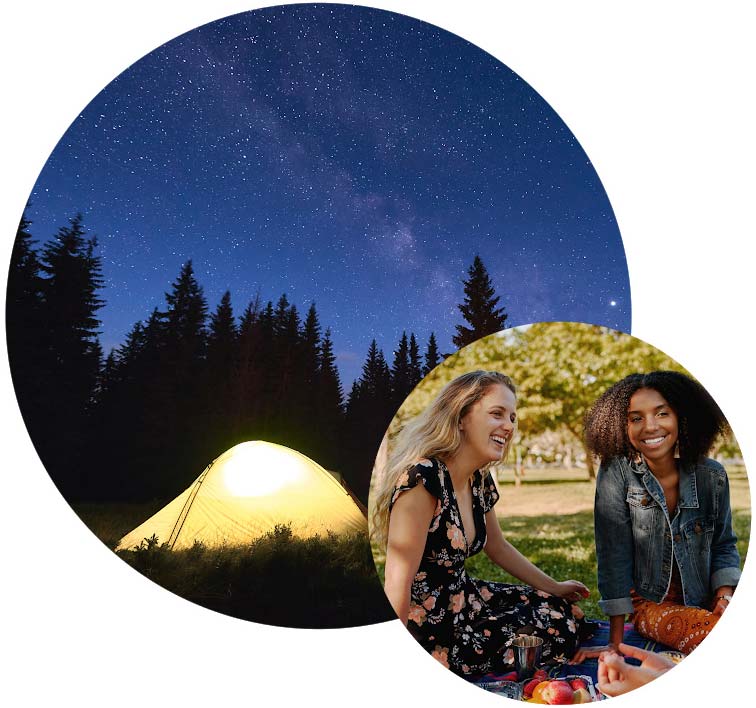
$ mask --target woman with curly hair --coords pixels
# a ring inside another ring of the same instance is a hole
[[[447,385],[425,411],[403,429],[387,465],[374,507],[372,531],[380,543],[386,543],[385,592],[397,615],[426,650],[447,667],[461,675],[476,675],[512,669],[510,646],[518,634],[536,634],[544,640],[543,658],[571,657],[578,645],[582,613],[570,604],[589,594],[584,584],[574,580],[558,582],[532,564],[505,539],[493,507],[499,497],[489,466],[501,460],[508,451],[516,425],[516,389],[510,378],[497,372],[475,371],[460,376]],[[482,550],[496,564],[526,584],[518,585],[481,581],[466,575],[465,559]]]
[[[595,497],[595,536],[601,609],[610,617],[610,648],[616,648],[622,640],[625,616],[630,613],[636,630],[642,635],[688,654],[706,637],[728,605],[740,577],[739,557],[732,525],[728,479],[723,466],[706,456],[718,435],[726,431],[727,423],[717,404],[699,383],[680,373],[669,371],[630,375],[609,388],[586,414],[585,431],[588,447],[601,458]],[[578,651],[576,661],[595,655],[605,647]]]

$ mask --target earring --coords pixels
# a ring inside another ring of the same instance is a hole
[[[674,459],[680,459],[680,447],[679,438],[676,442],[673,455],[674,455]]]

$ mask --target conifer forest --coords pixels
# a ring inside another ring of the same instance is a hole
[[[101,350],[98,312],[107,305],[102,293],[105,280],[95,238],[88,235],[81,215],[76,215],[47,242],[39,245],[26,218],[21,219],[11,259],[6,314],[9,357],[17,400],[32,441],[48,473],[69,502],[136,502],[173,497],[191,483],[210,461],[237,443],[258,438],[296,449],[339,475],[357,498],[366,503],[373,463],[381,440],[397,409],[417,383],[443,359],[434,333],[421,346],[414,334],[405,332],[388,358],[374,340],[366,345],[367,352],[360,376],[345,392],[337,369],[332,330],[319,319],[315,304],[292,303],[284,293],[276,299],[236,303],[230,291],[216,304],[209,304],[189,259],[166,287],[164,303],[133,324],[124,341],[110,352]],[[459,307],[466,323],[457,327],[457,347],[501,329],[507,317],[480,258],[476,256],[464,282],[464,301]]]

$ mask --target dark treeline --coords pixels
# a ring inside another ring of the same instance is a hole
[[[100,345],[98,311],[104,306],[102,268],[95,239],[87,236],[80,216],[75,217],[41,248],[37,249],[25,217],[20,223],[9,272],[6,320],[10,363],[18,401],[33,443],[52,478],[69,501],[137,501],[172,498],[189,484],[207,463],[236,443],[259,438],[297,449],[331,470],[339,471],[348,485],[365,504],[374,459],[382,437],[399,405],[426,373],[442,359],[433,333],[422,352],[414,334],[403,334],[389,362],[373,340],[360,375],[345,398],[336,365],[331,331],[322,327],[314,304],[303,314],[282,294],[276,303],[255,298],[236,316],[229,291],[211,312],[189,260],[167,290],[164,304],[132,327],[123,343],[104,358]],[[476,328],[465,307],[480,310],[480,299],[469,287],[474,278],[485,285],[484,306],[496,306],[487,273],[477,257],[465,283],[464,317]],[[496,322],[483,318],[491,331],[473,331],[474,338],[501,329],[501,309]]]

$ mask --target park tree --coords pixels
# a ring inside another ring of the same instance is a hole
[[[454,345],[459,349],[481,338],[503,329],[508,316],[503,307],[497,307],[500,299],[495,293],[491,279],[480,257],[476,255],[472,265],[468,270],[468,278],[463,281],[464,289],[464,302],[458,307],[468,325],[456,325],[457,334],[453,338]]]
[[[566,430],[577,445],[582,446],[589,476],[595,478],[594,459],[584,445],[583,420],[588,409],[604,390],[630,373],[663,369],[684,370],[673,360],[655,348],[631,336],[595,325],[559,322],[555,323],[538,323],[519,333],[507,350],[508,374],[512,376],[518,388],[518,414],[521,436],[535,435],[545,430]]]

